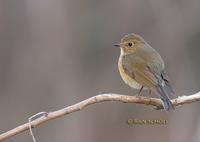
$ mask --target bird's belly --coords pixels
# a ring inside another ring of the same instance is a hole
[[[141,89],[142,85],[141,85],[131,77],[128,75],[127,74],[121,65],[119,65],[119,71],[122,78],[125,83],[131,87],[137,89]]]
[[[143,86],[138,83],[133,79],[127,80],[123,79],[125,83],[129,85],[131,87],[135,89],[141,89],[141,87]]]

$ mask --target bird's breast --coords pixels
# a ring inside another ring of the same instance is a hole
[[[126,70],[122,63],[122,59],[120,56],[118,63],[118,67],[121,77],[125,83],[131,87],[137,89],[139,89],[143,86],[141,85],[137,82],[136,81],[133,76],[128,75],[127,71]]]

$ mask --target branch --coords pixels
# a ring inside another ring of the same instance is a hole
[[[107,93],[103,94],[100,94],[93,97],[87,99],[78,103],[59,110],[47,113],[47,115],[37,118],[29,123],[26,123],[15,128],[6,132],[1,134],[0,137],[0,141],[2,141],[20,133],[21,133],[29,129],[29,127],[30,123],[33,128],[50,120],[58,118],[71,113],[74,112],[81,110],[86,107],[90,105],[102,102],[111,101],[117,101],[125,103],[132,103],[148,105],[155,106],[157,110],[158,109],[163,109],[162,103],[160,99],[154,98],[150,98],[139,96],[129,96],[111,93]],[[188,104],[198,101],[200,101],[200,92],[197,93],[189,96],[182,96],[172,100],[174,107],[179,105]]]

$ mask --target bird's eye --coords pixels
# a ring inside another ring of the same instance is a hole
[[[131,43],[128,43],[128,46],[131,47],[133,46],[133,43],[129,42]]]

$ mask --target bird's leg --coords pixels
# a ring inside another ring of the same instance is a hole
[[[142,86],[139,91],[138,95],[136,96],[140,96],[142,91],[144,87],[145,86]]]

